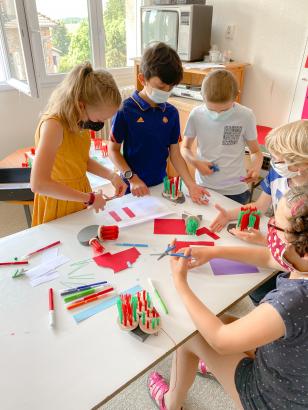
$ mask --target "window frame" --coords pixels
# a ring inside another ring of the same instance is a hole
[[[15,0],[15,4],[19,2],[19,7],[23,7],[22,20],[25,26],[28,37],[28,46],[25,55],[27,55],[27,64],[34,75],[31,78],[35,80],[36,92],[31,93],[33,97],[39,97],[38,86],[45,87],[55,85],[62,81],[66,74],[48,74],[46,70],[40,31],[37,8],[35,0]],[[105,35],[103,17],[103,4],[102,0],[87,0],[89,27],[91,41],[92,61],[94,68],[106,68],[105,53]],[[110,73],[115,76],[118,83],[125,85],[131,84],[131,80],[134,70],[133,66],[128,66],[117,68],[107,68]],[[140,7],[143,0],[136,0],[135,4],[136,10],[136,19],[135,23],[136,35],[136,42],[135,47],[139,53],[140,47]],[[5,83],[0,82],[0,90],[6,90],[13,89],[15,84],[11,82],[11,85],[6,79]],[[5,50],[1,50],[4,45],[1,37],[0,46],[0,55],[3,55],[5,72],[7,73],[5,54]]]
[[[3,62],[3,66],[6,76],[5,83],[1,82],[1,87],[5,86],[17,89],[27,95],[38,98],[39,93],[36,73],[33,61],[33,54],[32,45],[30,40],[29,29],[26,16],[25,5],[23,1],[13,0],[16,14],[16,20],[18,27],[19,38],[21,45],[25,69],[27,80],[27,84],[12,76],[10,66],[8,59],[8,51],[7,49],[4,31],[2,25],[0,25],[0,42],[1,54]]]

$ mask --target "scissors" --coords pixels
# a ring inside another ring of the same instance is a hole
[[[151,254],[151,256],[155,256],[159,255],[160,256],[156,259],[159,260],[168,255],[170,255],[169,253],[176,248],[176,245],[172,245],[172,246],[168,244],[168,246],[166,250],[162,253],[157,253]]]

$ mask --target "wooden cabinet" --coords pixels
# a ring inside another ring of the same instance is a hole
[[[193,108],[203,103],[200,101],[179,97],[170,97],[168,101],[178,109],[180,120],[181,134],[183,135],[184,130],[189,114]],[[201,86],[203,80],[209,73],[215,69],[211,68],[203,70],[197,69],[184,69],[183,79],[181,83],[197,86]],[[241,95],[244,84],[244,79],[245,67],[249,66],[249,64],[245,63],[232,62],[225,65],[225,69],[232,72],[238,81],[240,92],[236,102],[241,102]],[[134,67],[135,71],[135,88],[140,91],[143,87],[138,79],[138,75],[140,71],[140,59],[135,59],[135,63]],[[176,172],[170,162],[168,160],[167,170],[168,176],[177,176]],[[193,167],[189,166],[191,172],[194,174]]]

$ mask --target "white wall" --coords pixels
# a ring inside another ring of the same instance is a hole
[[[207,4],[214,6],[213,13],[212,44],[217,44],[221,50],[230,49],[234,60],[251,63],[251,67],[247,68],[243,93],[242,103],[253,109],[257,117],[258,124],[274,127],[288,121],[291,106],[305,44],[305,39],[308,34],[308,0],[207,0]],[[234,40],[225,40],[225,32],[227,24],[236,24]]]
[[[22,147],[32,146],[34,143],[34,136],[39,117],[47,103],[49,97],[55,86],[50,87],[42,87],[40,91],[40,99],[31,98],[15,90],[4,91],[0,91],[0,160],[9,154]],[[123,87],[134,84],[133,69],[126,73],[122,73],[116,74],[117,69],[114,69],[114,76],[119,87]]]

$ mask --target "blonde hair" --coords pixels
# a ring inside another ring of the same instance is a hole
[[[202,85],[202,95],[205,100],[209,102],[216,103],[223,103],[228,102],[237,98],[239,91],[238,85],[237,81],[235,77],[230,71],[224,70],[216,70],[211,72],[208,76],[204,78]]]
[[[291,164],[308,163],[308,120],[299,120],[274,129],[270,132],[266,138],[265,144],[267,149],[274,154],[282,155],[286,161]]]
[[[82,102],[91,106],[98,107],[96,106],[106,105],[119,107],[121,103],[121,96],[114,79],[110,73],[103,69],[97,70],[93,70],[92,65],[88,62],[78,65],[71,70],[65,78],[52,93],[46,108],[45,114],[50,115],[55,115],[72,131],[77,132],[80,119],[82,112],[79,103]]]

